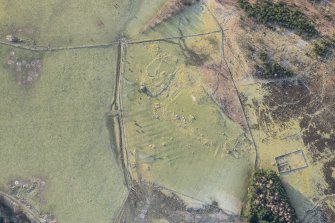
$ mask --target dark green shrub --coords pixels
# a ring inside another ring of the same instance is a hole
[[[325,38],[323,39],[318,41],[314,43],[313,50],[316,55],[322,58],[326,58],[332,54],[333,50],[335,47],[335,40],[330,38]]]
[[[257,216],[253,215],[251,215],[250,217],[249,215],[248,222],[251,223],[259,223],[259,220]]]
[[[259,77],[267,79],[281,78],[290,77],[294,76],[294,73],[286,68],[275,62],[271,60],[271,59],[265,52],[261,52],[259,56],[260,61],[261,59],[262,65],[261,67],[257,67],[257,72]]]
[[[280,2],[278,3],[274,3],[270,1],[259,1],[255,4],[250,4],[248,0],[239,0],[239,5],[246,13],[249,17],[253,17],[257,22],[264,24],[270,27],[278,26],[290,29],[296,31],[300,35],[308,37],[313,37],[319,34],[314,26],[306,16],[302,12],[297,9]]]

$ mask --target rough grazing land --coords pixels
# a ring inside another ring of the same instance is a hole
[[[54,222],[158,222],[232,222],[243,221],[249,179],[255,167],[277,170],[278,157],[287,157],[297,150],[302,154],[306,165],[293,171],[280,171],[280,178],[299,220],[305,223],[323,223],[334,222],[334,191],[335,111],[334,2],[298,0],[267,3],[257,1],[213,0],[189,0],[83,1],[47,0],[42,2],[5,0],[0,6],[0,145],[0,188],[4,196],[12,197],[24,211],[9,210],[5,201],[0,202],[0,217],[22,219],[29,213],[39,221]],[[301,165],[300,161],[291,157],[285,167],[294,168]]]
[[[281,178],[300,219],[309,223],[307,215],[317,202],[333,193],[333,176],[332,169],[334,157],[334,96],[334,57],[321,58],[315,54],[315,43],[332,36],[334,32],[334,22],[330,17],[334,11],[334,3],[323,1],[314,4],[310,1],[297,1],[281,1],[288,5],[295,5],[291,8],[298,8],[313,23],[320,34],[312,39],[307,39],[298,35],[293,30],[277,27],[272,30],[256,19],[249,18],[242,9],[231,1],[218,1],[210,3],[212,10],[225,30],[225,56],[240,94],[250,127],[258,149],[260,167],[276,170],[275,158],[301,149],[306,156],[308,167],[288,174],[283,174]],[[293,72],[293,76],[265,79],[260,77],[257,69],[261,64],[258,57],[264,51],[270,59],[284,68]],[[334,201],[330,200],[321,207],[314,210],[323,210],[323,217],[319,215],[311,222],[332,222]],[[256,1],[248,1],[254,5]]]

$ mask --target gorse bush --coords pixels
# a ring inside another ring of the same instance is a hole
[[[278,176],[275,172],[271,171],[261,170],[256,170],[252,178],[249,190],[249,200],[248,204],[249,212],[248,221],[251,223],[269,222],[270,223],[297,223],[297,217],[295,211],[291,205],[288,198],[285,190]]]
[[[262,63],[262,66],[257,66],[257,69],[260,74],[259,76],[266,79],[290,77],[294,76],[294,73],[288,69],[273,61],[269,56],[269,55],[264,52],[260,53],[259,57]]]
[[[322,58],[326,58],[332,55],[335,48],[335,39],[329,38],[324,38],[314,43],[313,50],[316,55]]]
[[[248,0],[238,0],[239,4],[242,9],[246,12],[248,16],[254,18],[258,22],[266,25],[271,27],[278,26],[290,29],[296,31],[299,35],[303,35],[307,37],[312,37],[318,35],[318,32],[314,26],[306,16],[300,11],[296,8],[287,5],[283,3],[275,3],[268,1],[259,1],[255,4],[251,4]]]

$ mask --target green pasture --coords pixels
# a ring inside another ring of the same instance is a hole
[[[74,0],[70,1],[62,0],[29,1],[11,0],[4,0],[0,6],[0,27],[1,39],[4,40],[7,35],[14,34],[25,40],[29,44],[36,44],[39,46],[67,46],[91,44],[104,44],[116,41],[119,36],[126,33],[130,30],[134,36],[138,34],[145,25],[148,20],[153,17],[158,9],[162,4],[163,0],[157,1],[139,0],[135,1],[113,0],[115,1],[103,0],[95,1],[91,0],[85,1]],[[128,23],[132,23],[131,29],[127,29]],[[138,17],[145,15],[142,19]]]
[[[115,42],[120,36],[124,36],[133,41],[137,41],[186,35],[193,35],[215,31],[219,30],[215,21],[207,9],[201,3],[188,7],[181,13],[176,14],[171,18],[152,29],[145,31],[145,27],[156,16],[160,9],[166,1],[164,0],[130,0],[126,1],[120,0],[81,1],[77,0],[68,1],[64,0],[29,1],[11,0],[4,0],[0,6],[0,40],[5,41],[7,35],[14,35],[23,40],[25,45],[33,46],[54,47],[107,44]]]
[[[1,165],[0,184],[4,189],[9,181],[34,177],[39,177],[46,182],[46,190],[40,193],[47,202],[42,204],[37,201],[33,204],[41,210],[55,215],[59,222],[110,222],[120,208],[127,194],[123,178],[123,174],[114,157],[108,131],[106,127],[106,114],[110,109],[110,104],[113,99],[116,61],[116,52],[115,48],[70,50],[39,54],[6,47],[0,47],[1,56],[0,77],[0,159]],[[37,58],[43,60],[43,71],[39,79],[31,85],[27,86],[18,85],[15,78],[15,71],[6,65],[7,57],[14,50],[18,58]]]

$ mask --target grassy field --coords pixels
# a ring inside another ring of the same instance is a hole
[[[25,39],[31,39],[36,41],[37,45],[41,45],[46,46],[50,44],[51,46],[60,45],[74,45],[101,42],[109,42],[113,41],[121,30],[127,19],[124,13],[127,9],[128,5],[123,1],[119,0],[115,1],[102,1],[96,2],[90,1],[83,3],[79,1],[52,1],[48,0],[43,2],[35,1],[6,1],[1,4],[0,9],[1,15],[0,20],[2,35],[14,33]]]
[[[148,0],[130,1],[124,1],[120,0],[112,1],[105,0],[101,1],[88,1],[84,3],[78,0],[72,1],[58,0],[60,1],[52,1],[48,0],[43,2],[31,1],[6,0],[0,6],[0,20],[1,40],[5,40],[6,35],[14,35],[25,41],[25,44],[49,47],[100,44],[105,44],[115,42],[119,37],[123,35],[132,40],[144,40],[177,36],[198,34],[218,30],[215,21],[205,7],[201,4],[197,4],[188,8],[183,12],[172,17],[172,18],[156,27],[153,31],[143,33],[146,26],[156,15],[166,1],[162,0],[153,2]]]
[[[116,58],[116,52],[115,48],[97,49],[86,49],[35,54],[30,52],[1,46],[0,87],[2,98],[0,102],[0,145],[1,151],[0,160],[1,164],[0,185],[4,189],[10,180],[27,179],[31,177],[37,177],[43,179],[46,183],[45,191],[41,192],[41,196],[47,201],[43,204],[35,201],[34,205],[43,211],[53,213],[60,222],[110,222],[113,217],[120,207],[127,194],[121,170],[117,164],[112,153],[105,117],[110,108],[110,104],[113,98]],[[18,85],[15,75],[16,70],[8,66],[8,56],[14,51],[18,58],[29,60],[33,58],[42,60],[43,68],[39,78],[31,85]]]
[[[0,21],[1,39],[5,39],[6,35],[10,34],[14,34],[25,40],[30,44],[34,42],[40,46],[66,46],[86,44],[100,44],[113,42],[122,34],[137,35],[145,25],[155,14],[157,10],[162,4],[162,0],[153,2],[145,0],[135,1],[128,1],[118,0],[110,1],[106,0],[98,1],[88,1],[84,2],[76,0],[72,1],[61,0],[55,1],[49,0],[41,2],[37,1],[4,0],[0,6]],[[129,29],[127,29],[128,23],[131,23]]]
[[[254,158],[252,145],[247,135],[240,126],[229,119],[221,110],[209,95],[203,82],[200,67],[220,61],[220,52],[221,36],[217,34],[165,42],[156,42],[144,44],[129,45],[127,52],[126,68],[122,86],[125,121],[125,128],[128,152],[134,168],[132,172],[135,179],[157,183],[175,191],[208,203],[215,201],[224,209],[236,213],[240,211],[241,203],[245,196],[249,174],[252,169]],[[207,43],[212,41],[212,45]]]

